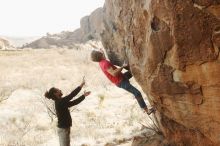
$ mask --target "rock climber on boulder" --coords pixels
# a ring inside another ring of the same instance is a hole
[[[129,70],[127,72],[123,73],[122,72],[123,69],[128,68],[128,66],[129,65],[125,64],[121,67],[119,67],[119,68],[115,66],[109,61],[106,58],[103,51],[99,51],[93,50],[91,53],[91,60],[99,63],[99,65],[103,72],[110,81],[120,88],[121,88],[133,94],[137,101],[140,107],[149,115],[154,112],[155,112],[155,108],[150,108],[149,110],[144,100],[140,91],[132,85],[131,85],[129,80],[132,76],[132,75]]]

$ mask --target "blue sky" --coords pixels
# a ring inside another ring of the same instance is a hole
[[[88,15],[95,9],[104,5],[104,0],[1,0],[0,19],[1,19],[0,24],[0,35],[13,36],[40,36],[44,35],[48,32],[51,33],[55,33],[67,30],[73,31],[80,26],[80,19],[84,16]]]

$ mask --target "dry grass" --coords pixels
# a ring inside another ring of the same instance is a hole
[[[146,122],[147,118],[141,111],[132,95],[114,86],[109,82],[101,71],[98,65],[90,61],[90,55],[89,46],[77,46],[84,49],[72,50],[67,49],[47,50],[42,49],[36,50],[10,51],[0,51],[0,87],[1,99],[9,97],[9,99],[2,101],[0,105],[0,126],[5,128],[0,130],[0,146],[13,145],[42,146],[51,145],[55,146],[59,144],[56,132],[56,119],[52,120],[47,114],[47,110],[45,106],[42,102],[44,92],[53,86],[61,89],[65,95],[81,83],[83,76],[86,76],[86,86],[84,90],[91,90],[92,94],[78,106],[71,109],[73,118],[72,139],[72,145],[78,146],[84,143],[94,146],[100,146],[118,137],[126,137],[140,131],[141,126],[138,122]],[[52,101],[46,101],[49,105]]]

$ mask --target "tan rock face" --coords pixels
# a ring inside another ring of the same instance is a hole
[[[174,145],[193,145],[197,146],[220,145],[220,91],[220,62],[219,54],[220,44],[220,0],[187,0],[183,1],[177,0],[125,0],[121,1],[117,0],[105,0],[104,17],[105,31],[101,34],[103,44],[106,49],[109,56],[110,60],[119,65],[125,60],[129,62],[133,75],[148,96],[150,102],[156,106],[158,110],[157,116],[163,133],[169,142]]]

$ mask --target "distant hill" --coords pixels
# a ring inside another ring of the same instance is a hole
[[[40,38],[28,44],[23,45],[22,48],[35,48],[33,49],[42,48],[53,48],[62,47],[73,48],[75,45],[75,43],[84,43],[90,40],[100,40],[100,34],[102,31],[104,27],[103,24],[103,8],[99,8],[94,11],[88,16],[83,17],[80,21],[80,28],[75,30],[76,31],[64,31],[60,33],[56,34],[51,34],[47,33],[47,35]]]
[[[29,43],[35,40],[40,38],[40,36],[33,36],[27,37],[29,36],[21,37],[16,37],[12,36],[14,37],[8,36],[0,36],[1,37],[9,41],[11,43],[9,44],[15,47],[21,47],[21,46]]]

